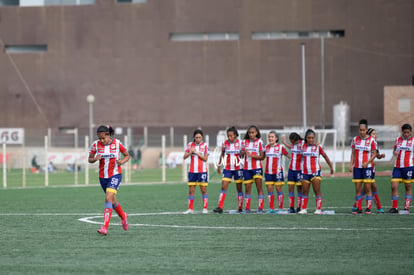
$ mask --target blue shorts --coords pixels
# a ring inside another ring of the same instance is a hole
[[[397,181],[406,183],[410,183],[414,181],[413,179],[413,175],[414,167],[410,167],[400,168],[395,167],[393,168],[392,179],[390,180],[395,181]]]
[[[111,192],[116,194],[118,190],[122,180],[122,174],[118,174],[108,178],[99,178],[100,184],[105,193],[107,192]]]
[[[302,174],[302,176],[304,181],[311,182],[311,180],[315,178],[317,179],[321,179],[321,170],[319,170],[315,173],[311,174]]]
[[[241,170],[230,170],[224,169],[222,175],[222,181],[227,181],[231,182],[232,178],[234,178],[234,182],[237,183],[242,183],[243,181],[243,171]]]
[[[302,177],[302,171],[300,170],[293,170],[289,169],[288,172],[288,185],[295,185],[300,186],[303,184],[301,183]]]
[[[265,174],[265,184],[268,185],[277,185],[279,186],[284,185],[284,178],[283,171],[280,172],[276,174]]]
[[[188,186],[208,186],[208,172],[196,173],[189,172],[188,175]]]
[[[374,180],[375,174],[372,167],[368,167],[370,168],[354,168],[353,171],[353,180],[351,181],[356,182],[371,183],[375,182]]]
[[[243,171],[243,176],[244,180],[243,183],[245,184],[249,184],[253,183],[253,181],[257,178],[262,179],[262,176],[263,172],[261,167],[260,169],[244,170]]]

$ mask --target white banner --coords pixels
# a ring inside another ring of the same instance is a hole
[[[0,128],[0,143],[13,144],[24,144],[24,128]]]

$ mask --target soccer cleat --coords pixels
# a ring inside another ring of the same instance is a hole
[[[195,212],[191,209],[189,209],[185,211],[184,210],[183,214],[192,214]]]
[[[297,208],[296,211],[296,213],[299,213],[301,210],[301,208]]]
[[[361,214],[362,213],[362,209],[356,209],[356,210],[351,213],[353,214]]]
[[[268,214],[273,214],[277,212],[273,209],[269,209],[265,212]]]
[[[238,210],[239,213],[242,213],[243,211],[242,207],[241,209],[240,207]]]
[[[385,211],[381,208],[378,209],[378,214],[383,214],[384,212]]]
[[[244,214],[248,214],[252,212],[251,211],[250,209],[246,209],[240,213]]]
[[[371,209],[367,208],[365,211],[365,214],[371,214]]]
[[[398,213],[398,209],[396,208],[391,208],[389,211],[389,213],[393,214],[397,214]]]
[[[290,213],[295,213],[295,211],[294,207],[290,207],[289,212]]]
[[[127,213],[125,213],[125,219],[124,219],[121,221],[123,229],[126,231],[128,230],[129,226],[128,222],[127,221]]]
[[[316,209],[314,213],[314,214],[319,215],[323,214],[322,213],[322,210],[318,209]]]
[[[357,212],[358,208],[357,207],[353,207],[352,209],[352,213]]]
[[[259,208],[256,213],[259,214],[263,214],[263,209]]]
[[[203,214],[208,214],[208,209],[207,208],[203,208],[202,213]]]
[[[109,230],[105,227],[103,226],[98,230],[97,231],[97,232],[103,235],[107,235],[108,231]]]
[[[214,209],[213,212],[221,214],[222,212],[223,214],[223,209],[219,207],[218,207]]]
[[[296,213],[303,215],[303,214],[307,214],[307,209],[303,209],[298,212]]]

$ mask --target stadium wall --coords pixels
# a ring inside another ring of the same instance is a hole
[[[308,125],[320,127],[322,123],[321,39],[252,40],[252,32],[344,30],[345,37],[324,40],[325,94],[325,118],[327,126],[332,125],[333,106],[343,100],[351,106],[351,121],[358,121],[362,116],[374,124],[384,124],[383,88],[387,85],[409,85],[414,69],[414,0],[388,0],[290,0],[226,0],[150,0],[146,3],[139,4],[97,0],[95,5],[78,6],[0,7],[0,37],[3,45],[47,45],[47,51],[38,53],[9,54],[4,50],[0,52],[0,126],[5,127],[19,127],[38,129],[69,127],[88,128],[88,105],[86,95],[95,94],[94,112],[95,124],[108,123],[124,127],[155,126],[196,127],[200,126],[223,127],[235,124],[241,128],[253,123],[265,128],[302,125],[301,43],[306,43],[306,65],[307,115]],[[169,39],[173,33],[229,33],[239,33],[239,40],[177,42]]]

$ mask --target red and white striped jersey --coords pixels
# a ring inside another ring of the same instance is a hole
[[[355,136],[357,137],[354,137],[351,144],[351,148],[355,150],[355,160],[354,167],[357,168],[363,168],[362,165],[363,163],[368,161],[372,156],[372,152],[378,150],[378,147],[376,142],[374,138],[370,137],[363,139],[359,136]],[[368,163],[368,164],[367,168],[372,167],[372,163]]]
[[[264,146],[262,140],[258,139],[251,141],[249,139],[245,139],[242,143],[242,151],[248,151],[252,153],[254,155],[260,155],[261,152],[264,152]],[[255,159],[254,158],[245,156],[244,167],[245,170],[259,169],[262,168],[261,160]]]
[[[111,143],[107,145],[103,144],[98,140],[93,143],[90,148],[90,154],[93,155],[99,154],[101,158],[99,161],[99,178],[109,178],[115,175],[123,173],[121,167],[116,162],[116,160],[120,159],[120,155],[127,150],[118,139],[113,138]]]
[[[414,137],[410,137],[409,139],[403,139],[403,137],[400,137],[396,139],[394,147],[394,151],[398,152],[397,161],[396,159],[395,167],[400,168],[410,167],[414,166],[413,160],[414,154]]]
[[[224,152],[225,153],[223,161],[224,167],[224,169],[228,170],[232,170],[232,171],[241,169],[240,157],[240,153],[242,148],[241,140],[237,139],[233,142],[228,141],[230,140],[225,140],[223,143],[222,148],[222,152]]]
[[[316,173],[317,172],[321,169],[320,162],[320,155],[324,153],[324,152],[321,145],[308,145],[305,141],[302,146],[302,152],[303,162],[302,173],[307,175]]]
[[[208,162],[204,161],[197,156],[199,155],[193,154],[191,155],[190,164],[190,168],[189,172],[194,173],[199,173],[208,172],[207,163]],[[199,144],[197,144],[194,142],[190,142],[187,147],[185,151],[186,152],[190,152],[192,148],[195,148],[201,155],[206,156],[204,155],[209,155],[209,149],[207,144],[203,142]]]
[[[304,142],[303,140],[300,140],[298,143],[293,145],[290,151],[291,151],[291,156],[289,168],[290,170],[299,171],[302,169],[302,146]]]
[[[266,157],[266,164],[265,173],[268,174],[276,174],[282,171],[283,171],[282,158],[283,155],[287,157],[288,153],[284,146],[283,146],[279,144],[275,144],[274,146],[270,145],[266,145],[265,149]]]

